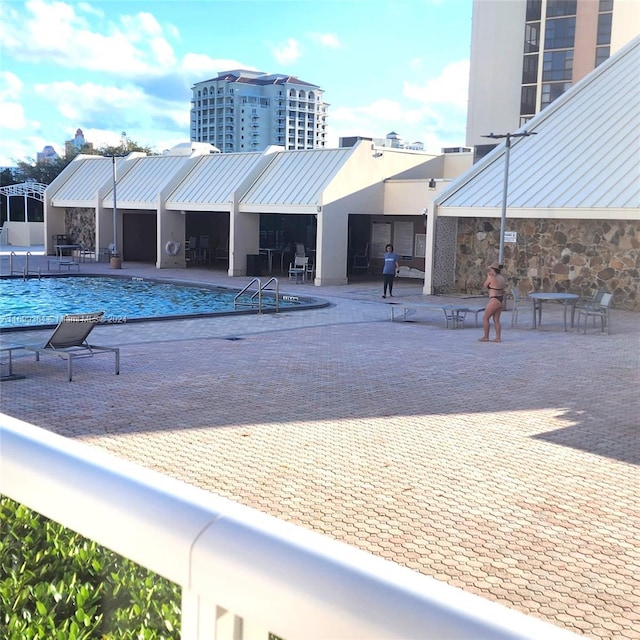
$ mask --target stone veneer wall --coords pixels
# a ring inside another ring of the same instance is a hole
[[[74,244],[82,244],[85,249],[90,250],[95,250],[95,239],[96,235],[95,231],[95,209],[89,208],[66,208],[64,217],[65,223],[65,233],[69,241]]]
[[[436,219],[435,228],[435,242],[434,259],[433,282],[433,289],[436,294],[450,293],[455,291],[456,275],[455,271],[456,257],[456,240],[457,218],[441,217]]]
[[[613,307],[640,311],[640,222],[615,220],[531,219],[508,219],[507,230],[517,232],[517,243],[505,243],[503,273],[510,287],[517,286],[523,295],[535,290],[569,292],[590,296],[600,288],[614,294]],[[480,291],[489,264],[498,258],[500,219],[458,218],[455,290],[469,293]]]

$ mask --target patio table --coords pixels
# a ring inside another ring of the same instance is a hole
[[[530,293],[528,297],[532,300],[533,310],[533,317],[532,328],[537,328],[541,323],[542,302],[558,302],[562,304],[564,308],[564,331],[567,332],[567,309],[571,307],[571,326],[573,329],[574,323],[575,307],[580,295],[568,293],[546,293],[539,292],[535,293]]]
[[[56,257],[61,258],[65,256],[65,251],[70,251],[69,255],[73,255],[73,252],[80,249],[82,245],[76,244],[55,244]]]
[[[259,248],[259,253],[264,255],[265,254],[267,255],[268,265],[268,270],[270,276],[273,270],[273,254],[282,254],[282,250],[275,248]]]

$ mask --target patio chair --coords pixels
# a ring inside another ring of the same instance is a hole
[[[199,260],[197,245],[197,241],[195,237],[191,236],[188,240],[185,241],[185,260],[187,263],[196,264],[200,261]]]
[[[68,382],[72,381],[72,364],[74,359],[92,357],[101,353],[115,353],[115,374],[119,375],[119,348],[93,345],[88,343],[87,339],[92,330],[103,318],[105,312],[95,312],[93,313],[69,314],[64,316],[47,341],[43,346],[33,345],[24,345],[24,349],[35,352],[37,362],[41,355],[53,355],[67,360]]]
[[[576,303],[576,309],[587,306],[598,305],[601,303],[602,297],[607,291],[601,289],[595,291],[592,296],[585,296],[581,294],[580,299]]]
[[[98,262],[108,262],[112,256],[115,250],[115,243],[110,243],[107,248],[100,248],[98,254]]]
[[[210,256],[209,235],[201,235],[199,239],[198,249],[201,261],[206,264],[210,264]]]
[[[306,276],[309,280],[313,280],[315,277],[315,272],[316,270],[314,261],[310,258],[308,258],[308,259],[305,271],[306,272]]]
[[[369,254],[369,243],[367,243],[365,249],[360,252],[356,252],[353,257],[352,270],[354,272],[359,269],[363,269],[368,273],[370,267]]]
[[[308,257],[294,256],[294,262],[290,264],[289,271],[289,280],[293,280],[297,283],[298,282],[304,282],[306,275],[308,263]]]
[[[86,262],[87,260],[92,261],[96,261],[96,253],[95,249],[87,246],[80,242],[80,246],[77,252],[78,260],[81,262]]]
[[[587,330],[588,318],[592,317],[595,325],[596,318],[600,318],[601,324],[601,333],[607,330],[607,334],[610,334],[610,308],[613,298],[612,293],[601,293],[601,295],[596,294],[594,298],[597,302],[586,303],[577,308],[578,316],[577,323],[578,331],[580,328],[581,317],[584,316],[584,334]]]
[[[216,255],[215,259],[219,261],[228,261],[229,259],[229,249],[226,247],[219,247],[217,248],[216,249]]]
[[[511,294],[513,299],[513,304],[511,316],[511,326],[513,327],[517,325],[519,305],[522,301],[521,295],[517,287],[513,287],[511,290]]]

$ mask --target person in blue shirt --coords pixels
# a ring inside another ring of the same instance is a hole
[[[386,298],[387,289],[390,297],[393,297],[392,292],[394,279],[398,270],[399,270],[398,257],[393,248],[393,245],[387,244],[385,248],[383,272],[383,293],[382,298]]]

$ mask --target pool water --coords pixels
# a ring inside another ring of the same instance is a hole
[[[67,276],[36,279],[0,278],[0,329],[4,330],[37,326],[41,327],[56,326],[64,314],[104,311],[106,323],[118,323],[198,316],[219,315],[247,312],[246,306],[240,311],[234,311],[234,299],[238,290],[143,279],[141,278]],[[279,307],[289,310],[299,307],[309,308],[310,299],[304,300],[289,296],[280,296]],[[274,292],[265,291],[263,297],[263,310],[273,309],[275,305]]]

